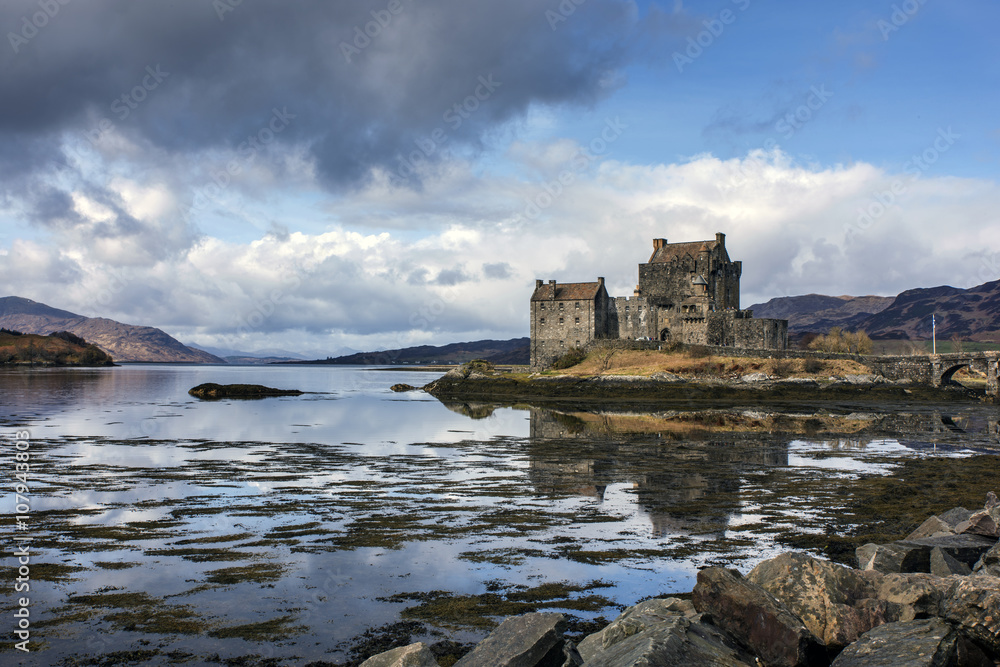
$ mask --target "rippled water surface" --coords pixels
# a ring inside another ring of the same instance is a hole
[[[885,474],[907,456],[966,456],[997,447],[995,408],[864,410],[848,405],[777,411],[754,406],[692,414],[679,410],[642,411],[574,406],[445,405],[421,392],[394,394],[387,389],[397,381],[420,386],[439,374],[346,367],[207,367],[133,365],[116,368],[0,372],[0,427],[8,454],[4,482],[15,480],[12,439],[18,430],[30,433],[29,516],[18,537],[31,537],[31,654],[25,657],[6,644],[2,652],[31,664],[56,664],[69,656],[116,654],[125,662],[159,664],[250,655],[296,664],[357,658],[359,635],[378,636],[402,620],[414,640],[471,642],[487,633],[492,616],[543,607],[565,610],[580,621],[616,615],[619,607],[648,596],[690,591],[698,566],[721,562],[745,569],[783,549],[776,538],[787,533],[821,533],[851,482],[860,476]],[[303,396],[247,401],[200,401],[186,391],[201,382],[256,383],[307,391]],[[5,558],[3,578],[10,583],[17,577],[14,558]],[[5,512],[15,514],[15,496],[7,492]],[[15,602],[8,599],[2,611],[8,625]]]

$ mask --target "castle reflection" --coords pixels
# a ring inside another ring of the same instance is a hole
[[[868,413],[804,409],[789,411],[759,409],[626,411],[621,408],[563,407],[518,405],[513,408],[530,413],[530,438],[527,444],[530,482],[540,494],[584,496],[605,504],[608,488],[625,489],[649,520],[654,536],[678,535],[719,536],[750,509],[759,490],[751,476],[790,467],[790,448],[797,450],[796,465],[800,465],[802,447],[850,458],[861,456],[875,444],[889,441],[910,449],[965,449],[998,443],[996,412],[977,406],[961,407],[950,413],[932,409],[910,413]],[[478,420],[489,418],[499,406],[483,403],[446,404],[450,409]]]

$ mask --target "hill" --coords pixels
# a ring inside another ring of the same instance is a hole
[[[71,333],[64,331],[54,333],[48,336],[29,334],[0,328],[0,365],[53,366],[113,366],[113,359],[100,349]]]
[[[1000,280],[967,289],[960,289],[947,286],[933,288],[907,290],[896,297],[891,306],[868,318],[861,324],[873,338],[892,339],[925,339],[931,336],[931,314],[935,316],[938,340],[954,337],[970,341],[1000,341]]]
[[[519,338],[504,341],[490,340],[456,343],[443,346],[422,346],[374,352],[365,352],[321,360],[285,362],[292,364],[372,365],[413,364],[458,364],[477,359],[485,359],[494,363],[509,364],[529,364],[530,338]]]
[[[830,296],[815,294],[775,298],[763,304],[756,304],[750,307],[755,317],[785,319],[789,320],[789,332],[793,335],[808,332],[825,332],[834,326],[853,330],[873,315],[889,307],[894,302],[894,297],[870,296],[855,297],[849,296]]]
[[[226,361],[206,352],[187,347],[161,330],[153,327],[131,325],[104,318],[90,318],[20,297],[10,296],[0,298],[0,327],[32,334],[46,335],[54,331],[68,331],[89,341],[119,362],[168,362],[222,364]]]
[[[789,320],[789,331],[793,336],[811,332],[822,333],[835,326],[850,330],[864,330],[874,339],[925,340],[931,338],[931,315],[935,314],[938,340],[954,337],[969,341],[1000,341],[1000,280],[967,289],[944,286],[907,290],[894,297],[866,296],[862,297],[811,295],[775,298],[766,303],[751,305],[755,317],[775,317]]]

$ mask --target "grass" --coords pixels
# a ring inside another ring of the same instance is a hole
[[[703,378],[707,377],[733,379],[752,373],[762,373],[776,377],[801,377],[826,380],[830,375],[869,374],[871,370],[859,363],[848,359],[823,360],[818,368],[815,363],[809,364],[812,359],[774,359],[692,354],[683,351],[665,352],[646,350],[599,350],[590,353],[581,363],[558,373],[578,377],[604,375],[622,375],[649,376],[659,373],[669,373],[688,378]]]

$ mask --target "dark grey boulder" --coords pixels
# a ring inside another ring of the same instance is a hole
[[[962,507],[956,507],[938,516],[939,519],[950,526],[954,529],[958,525],[964,521],[968,520],[974,512]]]
[[[810,632],[801,619],[770,593],[761,587],[746,581],[738,572],[717,566],[699,571],[692,601],[697,611],[710,615],[714,623],[755,654],[767,665],[778,667],[792,667],[798,665],[828,665],[827,652],[822,643]]]
[[[855,552],[859,570],[871,570],[885,574],[892,573],[922,571],[927,571],[929,567],[929,551],[925,551],[920,545],[896,542],[888,544],[879,544],[869,543],[857,548]]]
[[[886,624],[876,627],[841,652],[833,663],[833,667],[949,667],[954,664],[958,635],[948,623],[936,618]]]
[[[931,552],[930,557],[930,573],[939,576],[944,577],[952,575],[966,575],[971,574],[972,570],[967,564],[957,560],[939,547],[935,547]]]
[[[697,613],[690,601],[673,598],[647,600],[627,609],[602,630],[586,637],[578,645],[578,651],[585,662],[590,660],[600,652],[628,638],[652,627],[670,622],[678,617],[694,617]]]
[[[468,654],[455,663],[455,667],[560,667],[583,664],[574,646],[562,637],[569,624],[561,613],[531,613],[507,619]]]
[[[957,534],[898,541],[885,545],[867,544],[855,550],[860,569],[869,569],[884,573],[903,572],[930,573],[930,557],[932,549],[939,548],[952,558],[971,567],[996,543],[995,539],[973,534]]]
[[[585,667],[674,667],[685,666],[752,667],[758,664],[753,656],[738,646],[715,627],[691,620],[683,616],[674,616],[635,634],[630,636],[597,653],[585,663]]]

